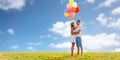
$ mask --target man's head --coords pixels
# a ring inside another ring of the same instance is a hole
[[[80,26],[81,20],[77,20],[76,23],[79,27],[79,24]]]

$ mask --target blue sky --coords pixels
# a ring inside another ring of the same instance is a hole
[[[64,11],[68,2],[67,0],[50,0],[52,1],[44,0],[15,0],[17,1],[11,0],[10,1],[4,0],[0,0],[0,49],[1,53],[3,51],[70,51],[70,46],[71,46],[69,30],[70,30],[69,23],[74,20],[76,20],[80,18],[82,18],[82,24],[83,28],[82,35],[82,39],[85,52],[86,51],[120,51],[120,37],[119,39],[120,33],[120,9],[119,0],[75,0],[80,8],[80,12],[76,14],[75,18],[73,19],[68,18],[64,17]]]

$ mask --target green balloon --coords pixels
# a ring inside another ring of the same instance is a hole
[[[72,4],[74,3],[74,0],[69,0],[69,3]]]

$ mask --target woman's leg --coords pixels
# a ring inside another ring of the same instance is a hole
[[[73,42],[72,41],[71,52],[71,56],[73,56],[73,52],[75,43]]]

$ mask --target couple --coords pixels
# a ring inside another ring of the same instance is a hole
[[[76,22],[71,22],[71,43],[72,41],[71,50],[71,56],[73,56],[73,54],[75,43],[77,47],[77,55],[81,55],[83,54],[83,51],[81,37],[81,27],[80,23],[81,25],[81,20],[77,20]],[[81,50],[81,54],[80,53]]]

